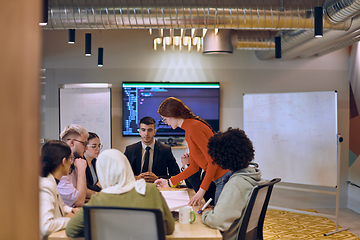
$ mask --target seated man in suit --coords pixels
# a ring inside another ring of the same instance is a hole
[[[145,117],[140,120],[140,125],[139,132],[142,140],[134,144],[127,146],[124,154],[125,154],[129,161],[133,170],[136,179],[144,178],[146,182],[153,182],[159,178],[169,178],[180,173],[179,167],[171,151],[171,147],[163,144],[155,140],[154,137],[156,133],[155,124],[155,120],[150,117]]]

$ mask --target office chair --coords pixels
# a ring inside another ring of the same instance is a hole
[[[244,217],[238,233],[238,240],[263,240],[263,225],[267,209],[272,191],[274,185],[282,180],[279,178],[274,178],[272,180],[260,185],[254,187],[250,198],[247,206],[244,213]]]
[[[159,209],[140,209],[116,207],[94,206],[87,206],[83,206],[84,214],[84,232],[85,240],[161,240],[165,240],[165,231],[162,213]]]

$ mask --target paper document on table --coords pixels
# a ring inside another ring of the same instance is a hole
[[[184,191],[161,191],[162,194],[170,210],[173,211],[178,210],[180,207],[187,206],[190,200],[187,190]]]

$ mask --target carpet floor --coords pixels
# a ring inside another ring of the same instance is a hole
[[[348,231],[344,231],[333,234],[328,236],[324,236],[325,233],[329,233],[335,231],[335,223],[327,218],[323,217],[309,215],[278,210],[269,209],[266,214],[263,231],[264,240],[281,239],[321,239],[352,240],[360,240],[360,239]],[[309,210],[307,211],[317,212],[313,210]],[[340,231],[341,226],[337,227]]]

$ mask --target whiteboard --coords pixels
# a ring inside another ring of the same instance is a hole
[[[243,96],[244,112],[244,130],[253,143],[255,151],[255,157],[254,161],[259,164],[263,179],[271,179],[279,176],[285,182],[322,186],[335,187],[337,182],[337,93],[334,91],[322,92],[275,93],[267,94],[246,94]]]
[[[59,98],[60,98],[59,104],[60,118],[60,126],[59,133],[67,126],[71,124],[78,124],[84,127],[87,131],[96,133],[99,137],[104,150],[111,148],[111,92],[109,88],[60,88]]]

